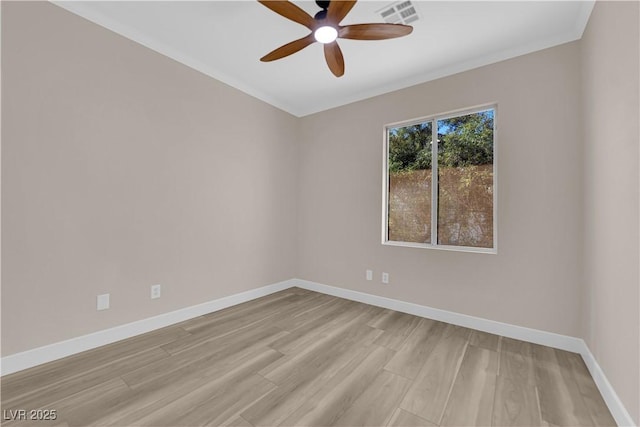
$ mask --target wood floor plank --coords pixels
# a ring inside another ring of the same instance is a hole
[[[352,320],[355,314],[363,309],[355,304],[350,305],[337,299],[328,305],[323,305],[322,309],[315,312],[313,317],[309,318],[304,317],[304,322],[293,323],[284,329],[291,333],[272,343],[271,347],[285,354],[297,353],[313,344],[320,337],[330,334],[338,324]],[[275,325],[282,328],[282,321]]]
[[[340,378],[357,368],[367,356],[370,351],[370,346],[381,332],[358,321],[357,316],[351,325],[346,324],[336,329],[335,334],[319,342],[302,353],[293,357],[286,356],[259,372],[280,387],[276,390],[269,394],[242,413],[243,418],[255,425],[276,425],[282,422],[303,404],[305,400],[313,394],[336,375]]]
[[[258,311],[266,312],[271,311],[273,307],[283,307],[288,303],[292,303],[298,301],[304,301],[304,298],[289,289],[283,290],[254,300],[248,301],[235,305],[182,322],[177,325],[190,332],[196,331],[204,327],[226,321],[231,317],[236,318],[242,317],[242,315]]]
[[[542,421],[559,426],[592,426],[593,422],[571,373],[561,368],[553,348],[537,345],[532,345],[532,352],[535,365],[536,381]]]
[[[34,421],[30,420],[8,420],[10,417],[11,416],[7,415],[7,420],[3,420],[2,423],[2,427],[34,427]],[[44,421],[36,421],[38,422],[37,426],[50,427],[75,427],[69,425],[66,421],[58,419],[57,420],[51,421],[46,420]]]
[[[492,425],[508,427],[522,427],[543,425],[539,411],[536,393],[535,386],[525,383],[520,382],[506,375],[499,375],[496,384],[496,393],[493,411]]]
[[[209,342],[205,345],[195,347],[187,352],[182,352],[164,360],[159,360],[122,375],[123,379],[131,388],[135,389],[145,386],[158,386],[192,376],[200,376],[211,370],[215,373],[233,363],[244,358],[263,351],[274,340],[278,339],[284,332],[276,328],[242,330],[239,334],[228,335],[215,342]]]
[[[373,381],[346,411],[332,424],[339,426],[384,426],[390,421],[393,416],[397,406],[411,384],[411,380],[382,369]]]
[[[246,420],[240,416],[236,417],[236,418],[229,422],[228,427],[254,427],[253,425]]]
[[[338,357],[333,356],[330,361],[320,364],[309,364],[306,370],[292,370],[290,376],[283,379],[276,389],[271,392],[241,413],[241,416],[255,426],[270,426],[279,425],[283,422],[302,405],[315,393],[334,377],[341,378],[356,369],[367,357],[372,350],[367,345],[356,348],[352,348],[350,352],[342,354]],[[318,361],[319,362],[324,358],[319,353]]]
[[[18,373],[2,376],[1,387],[2,394],[14,398],[33,391],[34,387],[43,388],[69,378],[86,374],[93,370],[109,365],[116,364],[123,360],[133,357],[137,357],[138,353],[150,350],[189,335],[184,329],[177,327],[168,327],[127,339],[51,362]]]
[[[342,306],[346,305],[348,301],[328,295],[312,293],[308,296],[305,302],[287,310],[286,315],[274,323],[274,325],[284,330],[291,331],[297,329],[311,321],[317,321],[317,319],[324,316],[328,313],[335,313]]]
[[[384,346],[396,351],[400,349],[408,337],[418,325],[421,320],[419,317],[404,313],[393,311],[372,324],[375,328],[383,330],[384,332],[376,341],[376,345]]]
[[[484,348],[468,345],[450,394],[440,425],[445,426],[463,426],[467,425],[482,426],[490,426],[492,422],[492,412],[495,394],[495,389],[498,366],[498,355],[497,351],[488,350]]]
[[[355,302],[333,304],[327,311],[323,311],[322,316],[317,315],[321,313],[315,313],[316,317],[302,324],[295,328],[291,327],[287,328],[291,333],[274,342],[271,347],[285,354],[299,353],[314,345],[317,341],[333,334],[337,327],[346,322],[366,323],[377,314],[381,310],[379,308]]]
[[[447,324],[427,319],[423,319],[412,332],[407,339],[402,347],[384,368],[392,372],[410,379],[415,379],[429,354],[434,350],[444,331]]]
[[[395,412],[390,421],[387,425],[390,427],[435,427],[436,425],[416,415],[406,411],[398,408]]]
[[[287,290],[287,291],[302,295],[317,294],[319,293],[317,292],[295,286],[288,289]]]
[[[534,426],[542,424],[535,384],[535,370],[530,345],[522,345],[512,340],[505,346],[503,341],[500,356],[500,364],[499,373],[496,385],[496,394],[493,411],[493,425],[500,426]]]
[[[435,424],[439,423],[447,401],[451,387],[455,378],[465,350],[469,333],[468,329],[452,325],[447,325],[435,349],[430,353],[417,377],[401,403],[400,408],[419,416]]]
[[[532,344],[527,342],[511,338],[506,337],[502,337],[501,341],[501,345],[500,352],[509,352],[519,354],[526,356],[532,357]]]
[[[185,378],[172,378],[172,381],[159,384],[153,381],[134,391],[128,400],[115,407],[111,412],[102,414],[102,418],[97,418],[92,425],[106,425],[121,426],[153,424],[164,422],[156,419],[162,411],[172,408],[176,411],[184,405],[195,405],[198,395],[212,389],[224,389],[238,380],[253,375],[257,370],[283,356],[271,348],[261,352],[256,352],[223,367],[211,367],[209,372],[205,372],[200,376],[189,376]],[[182,400],[191,393],[195,393],[196,399]]]
[[[282,316],[287,304],[292,302],[292,298],[300,299],[301,297],[297,295],[292,295],[284,299],[271,302],[260,310],[250,311],[252,310],[238,312],[219,320],[201,325],[196,328],[192,328],[188,326],[183,326],[190,331],[190,335],[162,346],[164,350],[172,354],[176,354],[182,352],[219,340],[231,334],[237,334],[246,329],[254,330],[256,326],[266,324],[271,325],[278,316]]]
[[[330,364],[332,360],[347,354],[351,349],[369,345],[379,337],[381,331],[377,330],[359,322],[356,317],[349,322],[344,322],[332,329],[331,333],[316,337],[315,342],[297,354],[285,356],[280,360],[262,370],[260,374],[277,384],[281,384],[285,380],[300,372],[305,373],[312,367],[316,368],[320,366]]]
[[[60,415],[55,421],[37,422],[44,427],[163,425],[190,426],[210,425],[251,427],[285,425],[355,425],[429,426],[437,424],[519,426],[527,425],[554,426],[612,425],[614,421],[579,355],[422,318],[298,288],[292,288],[159,330],[0,378],[2,409],[56,409]],[[7,427],[34,426],[32,421],[4,420]]]
[[[469,343],[474,346],[483,348],[494,351],[498,351],[500,336],[493,334],[481,331],[476,330],[472,330],[471,335],[470,333]]]
[[[183,352],[188,352],[197,349],[201,350],[207,347],[216,347],[224,340],[235,340],[235,337],[245,332],[253,333],[257,330],[256,326],[267,324],[271,318],[277,314],[273,313],[265,317],[259,316],[247,318],[237,324],[237,328],[232,328],[226,326],[211,333],[203,334],[192,334],[186,337],[181,338],[160,347],[172,355],[179,354]]]
[[[2,425],[8,427],[31,426],[36,425],[45,427],[56,426],[63,424],[74,425],[86,425],[87,423],[83,420],[79,422],[78,418],[82,419],[83,414],[108,410],[114,400],[120,399],[131,391],[122,380],[116,377],[76,393],[65,396],[58,400],[52,400],[48,403],[42,406],[33,406],[28,409],[52,410],[56,410],[56,416],[54,420],[41,420],[35,421],[31,420],[19,421],[3,421]]]
[[[121,379],[117,377],[114,379],[101,383],[94,387],[64,398],[51,404],[51,407],[57,409],[63,419],[71,426],[84,426],[89,425],[97,414],[108,412],[120,402],[125,401],[131,395],[131,391]]]
[[[116,377],[161,360],[168,359],[169,355],[159,348],[152,348],[133,355],[119,359],[115,362],[101,365],[89,371],[83,375],[77,375],[62,379],[52,384],[47,383],[43,386],[31,381],[31,388],[24,390],[23,394],[16,396],[3,392],[2,397],[2,409],[20,408],[25,409],[34,409],[62,399],[66,396],[74,394],[98,385]]]
[[[505,338],[502,342],[503,346],[500,352],[500,359],[499,374],[507,376],[519,383],[535,386],[535,369],[534,362],[531,350],[531,345],[527,343],[518,344],[511,340]]]
[[[358,398],[370,385],[382,370],[387,361],[393,356],[394,352],[384,347],[374,345],[365,359],[350,372],[345,375],[338,375],[334,376],[283,422],[282,426],[321,426],[334,425],[336,421]]]
[[[143,418],[136,420],[136,424],[158,426],[226,425],[236,418],[240,412],[255,401],[261,398],[277,386],[258,375],[252,374],[250,370],[245,373],[234,375],[228,375],[222,379],[218,379],[208,382],[193,390],[187,392],[182,396],[163,407],[153,411]]]
[[[287,290],[272,294],[259,299],[246,302],[204,315],[179,324],[182,328],[191,333],[197,333],[201,332],[206,334],[210,328],[215,329],[210,334],[215,332],[223,324],[232,325],[231,329],[238,328],[246,317],[254,315],[267,317],[276,313],[281,310],[286,310],[287,307],[305,301],[305,297],[291,292]]]
[[[604,400],[598,390],[582,358],[579,354],[569,352],[555,349],[555,353],[561,368],[571,373],[593,422],[596,426],[615,426],[617,425]]]

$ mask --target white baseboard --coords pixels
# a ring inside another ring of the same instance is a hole
[[[622,403],[586,344],[582,339],[490,320],[374,295],[299,279],[288,280],[149,318],[60,342],[4,357],[0,361],[0,375],[5,375],[128,338],[187,320],[296,286],[301,288],[440,321],[520,340],[573,352],[581,355],[608,407],[619,426],[635,426],[634,421]]]
[[[296,279],[297,286],[306,289],[389,309],[469,328],[507,337],[577,353],[581,353],[584,343],[582,339],[504,323],[444,310],[388,298],[304,280]]]
[[[504,323],[416,304],[318,283],[300,279],[294,279],[295,286],[306,289],[347,299],[448,323],[507,337],[576,353],[581,355],[618,426],[635,426],[635,423],[615,392],[584,340],[578,338]]]
[[[3,357],[0,362],[0,375],[6,375],[55,360],[108,344],[158,329],[216,311],[295,286],[295,281],[287,280],[225,297],[134,322],[33,349]]]
[[[616,422],[618,426],[633,427],[637,426],[631,416],[619,398],[611,384],[609,382],[600,366],[584,341],[583,340],[584,348],[580,353],[596,385]]]

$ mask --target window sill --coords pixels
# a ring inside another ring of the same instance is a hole
[[[497,248],[491,248],[467,247],[460,246],[438,245],[423,243],[402,242],[396,241],[383,241],[381,245],[389,246],[393,246],[414,248],[431,249],[449,251],[472,253],[497,254]]]

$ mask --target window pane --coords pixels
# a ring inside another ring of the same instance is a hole
[[[414,125],[389,129],[388,139],[389,143],[388,164],[389,169],[388,228],[388,240],[419,243],[431,243],[431,160],[432,122],[427,122]]]
[[[445,245],[493,248],[493,136],[494,109],[476,113],[438,121],[438,244]]]

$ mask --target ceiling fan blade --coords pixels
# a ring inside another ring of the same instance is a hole
[[[335,0],[331,2],[327,11],[327,20],[331,21],[336,26],[343,20],[353,7],[358,0],[348,1],[337,1]]]
[[[344,61],[342,53],[340,48],[335,41],[331,43],[324,44],[324,51],[325,57],[327,64],[332,72],[336,77],[341,77],[344,73]]]
[[[303,49],[316,41],[316,40],[313,36],[313,32],[307,36],[297,40],[288,43],[268,53],[259,60],[263,62],[268,62],[283,58],[293,54]]]
[[[312,33],[305,37],[291,42],[284,45],[274,50],[266,55],[260,59],[263,62],[268,62],[283,58],[299,51],[303,49],[316,41]]]
[[[338,37],[347,39],[368,40],[380,40],[401,37],[410,34],[414,30],[412,26],[400,24],[374,23],[370,24],[357,24],[340,27]]]
[[[305,26],[311,30],[313,30],[316,22],[313,17],[312,17],[303,10],[294,4],[288,1],[274,1],[258,0],[261,4],[282,16],[293,21]]]

